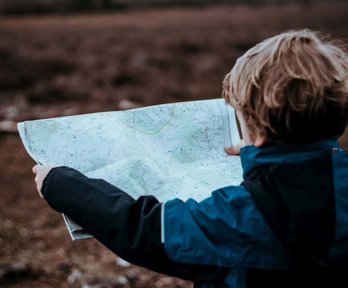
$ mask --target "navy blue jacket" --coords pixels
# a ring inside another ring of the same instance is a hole
[[[299,146],[284,145],[246,146],[241,151],[244,181],[240,186],[223,187],[212,192],[211,196],[200,202],[191,199],[185,202],[175,199],[160,204],[153,196],[143,196],[135,200],[126,193],[102,180],[88,178],[76,170],[66,167],[58,167],[51,170],[44,180],[42,190],[43,195],[52,208],[67,215],[119,256],[135,264],[163,273],[192,281],[199,287],[249,287],[266,285],[272,287],[312,286],[323,287],[329,283],[331,287],[339,287],[338,277],[347,277],[348,243],[348,153],[340,148],[334,139]],[[327,278],[317,277],[325,274],[327,269],[336,272]],[[313,259],[320,267],[313,267],[305,261]],[[305,256],[303,261],[293,256],[297,254]]]

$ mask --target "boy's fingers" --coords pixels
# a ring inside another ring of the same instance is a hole
[[[38,165],[37,164],[33,166],[32,171],[34,174],[37,174],[37,167]]]

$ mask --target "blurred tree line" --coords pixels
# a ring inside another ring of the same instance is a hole
[[[298,2],[308,4],[315,2],[330,2],[330,0],[0,0],[0,14],[12,14],[16,15],[27,14],[66,13],[81,12],[98,11],[119,10],[133,8],[180,6],[196,6],[205,5],[228,4],[250,4],[254,5],[261,4],[277,4],[293,2]]]
[[[122,1],[106,0],[0,0],[0,12],[3,14],[34,14],[57,13],[64,13],[82,11],[102,10],[115,9],[121,8],[125,6]]]

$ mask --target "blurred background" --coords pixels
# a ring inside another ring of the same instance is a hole
[[[290,29],[311,28],[347,43],[348,37],[348,1],[320,1],[310,0],[288,1],[246,0],[234,1],[202,0],[180,1],[122,0],[0,0],[0,230],[0,287],[91,287],[95,288],[122,287],[191,287],[190,283],[154,273],[125,263],[109,252],[94,240],[72,242],[65,228],[61,215],[54,212],[38,197],[30,168],[35,164],[24,150],[15,127],[18,121],[84,113],[125,109],[170,102],[216,98],[220,97],[222,77],[231,69],[235,60],[249,48],[265,38]],[[348,142],[342,138],[342,144],[347,146]]]

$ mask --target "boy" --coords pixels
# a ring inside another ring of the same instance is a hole
[[[313,287],[338,287],[339,279],[347,278],[348,261],[348,154],[338,146],[336,138],[344,132],[348,118],[348,59],[342,50],[332,44],[321,41],[312,31],[303,30],[287,32],[265,40],[249,50],[238,60],[230,73],[226,75],[223,85],[223,96],[236,110],[241,126],[245,147],[240,149],[244,181],[240,186],[223,187],[213,192],[210,197],[198,203],[191,199],[185,202],[175,199],[160,204],[153,196],[143,196],[136,200],[124,192],[102,180],[90,179],[73,169],[66,167],[34,166],[33,170],[38,190],[53,209],[66,214],[116,254],[133,263],[153,270],[193,281],[197,287],[276,287],[308,286]],[[227,153],[238,154],[240,146],[225,149]]]

